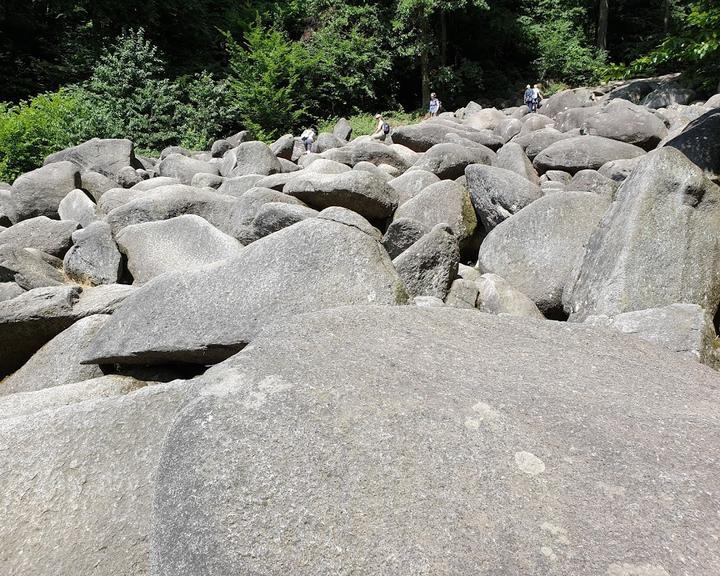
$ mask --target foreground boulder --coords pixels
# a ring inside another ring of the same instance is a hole
[[[163,221],[142,223],[125,227],[117,234],[117,242],[120,249],[127,257],[127,265],[135,284],[142,284],[161,274],[172,271],[190,270],[238,255],[243,247],[240,242],[218,230],[201,217],[193,215],[185,215]]]
[[[0,246],[0,282],[14,282],[24,289],[29,290],[36,288],[51,286],[61,286],[66,280],[61,271],[48,261],[54,262],[53,257],[37,251],[10,246]]]
[[[79,169],[74,163],[65,161],[50,164],[19,176],[12,185],[11,198],[16,220],[22,220],[38,216],[46,216],[50,218],[57,218],[59,204],[68,193],[81,186],[81,181]]]
[[[135,158],[133,142],[126,139],[102,139],[94,138],[77,146],[54,153],[45,159],[45,165],[60,162],[69,161],[79,167],[82,172],[95,172],[116,180],[120,171],[126,167],[140,168],[142,164]]]
[[[621,159],[629,159],[641,156],[646,152],[637,146],[598,136],[579,136],[556,142],[547,147],[534,158],[534,166],[541,173],[550,170],[562,170],[572,174],[584,169],[598,169],[608,162]]]
[[[615,316],[623,312],[661,307],[676,303],[697,304],[713,314],[720,302],[720,188],[708,180],[700,169],[674,148],[666,147],[650,153],[639,165],[618,191],[615,201],[590,241],[577,277],[568,288],[564,300],[572,319],[580,321],[590,315]]]
[[[478,218],[488,232],[505,220],[542,196],[541,188],[529,179],[512,171],[497,167],[478,165],[471,165],[465,170],[472,203]]]
[[[159,175],[179,180],[183,184],[190,185],[197,174],[204,174],[219,175],[218,163],[211,163],[188,157],[182,154],[176,153],[168,155],[162,159],[157,168]]]
[[[18,223],[4,231],[0,231],[0,244],[22,248],[34,248],[56,257],[62,258],[68,250],[72,244],[72,234],[78,227],[78,223],[74,221],[65,221],[53,220],[43,216],[39,216]]]
[[[273,326],[254,339],[252,346],[198,379],[198,392],[182,407],[164,442],[157,473],[151,546],[155,576],[251,574],[482,574],[491,565],[496,574],[646,576],[687,572],[686,556],[676,551],[691,551],[696,575],[710,576],[720,569],[713,533],[720,531],[720,520],[712,503],[720,468],[720,445],[712,440],[717,434],[717,376],[713,371],[650,344],[584,326],[492,316],[474,311],[411,307],[348,307],[300,316]],[[679,531],[676,502],[688,512]]]
[[[541,311],[551,316],[561,315],[563,289],[571,277],[574,265],[582,256],[587,242],[610,204],[610,198],[590,193],[566,192],[542,197],[493,229],[484,240],[478,255],[478,267],[484,272],[497,274],[534,301]]]
[[[636,145],[646,150],[652,150],[668,133],[663,121],[646,108],[621,99],[614,99],[585,121],[583,128],[587,134],[600,136]]]
[[[705,171],[706,175],[716,180],[720,179],[720,121],[720,109],[714,109],[689,124],[681,133],[667,142],[666,146],[678,149],[694,163]]]
[[[354,226],[313,217],[265,237],[246,247],[239,256],[195,270],[166,274],[145,285],[123,303],[93,342],[87,360],[92,362],[145,363],[183,362],[210,363],[224,359],[238,351],[268,323],[291,314],[354,303],[396,304],[406,300],[405,289],[386,252],[374,238]]]
[[[86,228],[74,232],[72,237],[73,245],[64,257],[63,264],[64,271],[69,278],[82,284],[99,285],[117,283],[122,273],[122,258],[114,239],[113,239],[110,225],[105,222],[98,221],[91,224]]]
[[[496,155],[489,149],[484,147],[466,147],[459,144],[444,143],[435,145],[428,150],[409,170],[421,170],[433,173],[441,179],[455,179],[463,175],[466,167],[472,164],[482,164],[491,165]]]
[[[59,574],[149,575],[149,542],[154,481],[162,440],[183,398],[184,387],[179,383],[149,387],[127,395],[78,403],[0,420],[0,469],[2,473],[3,489],[0,493],[0,537],[3,543],[0,553],[0,565],[4,574],[47,576]],[[46,390],[33,394],[46,395]]]

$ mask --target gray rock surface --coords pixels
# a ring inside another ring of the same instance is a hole
[[[350,209],[371,220],[388,218],[398,205],[398,193],[381,178],[368,172],[354,170],[340,174],[302,174],[290,181],[284,188],[285,193],[301,200],[313,208],[322,209],[332,206],[338,206]]]
[[[490,149],[477,147],[469,148],[459,144],[447,143],[433,145],[409,170],[421,170],[431,172],[443,180],[448,179],[453,180],[463,175],[466,167],[472,164],[482,164],[491,165],[496,156]]]
[[[190,185],[195,175],[201,173],[214,174],[219,175],[219,171],[218,164],[203,161],[188,157],[181,154],[174,153],[167,156],[161,160],[157,168],[159,175],[177,179],[183,184]]]
[[[336,136],[332,133],[323,132],[323,133],[318,134],[317,138],[313,146],[313,151],[316,152],[321,153],[334,148],[339,148],[346,144],[346,142]]]
[[[252,222],[253,233],[258,239],[288,227],[303,220],[317,216],[318,212],[308,207],[300,205],[289,204],[281,202],[268,202],[259,208]]]
[[[585,319],[586,324],[611,327],[625,334],[632,334],[644,340],[655,343],[675,352],[717,368],[719,358],[715,347],[716,335],[712,317],[699,305],[679,303],[660,308],[654,308],[623,313],[611,318],[604,316],[592,316]]]
[[[292,157],[295,142],[294,138],[290,133],[282,136],[270,145],[270,150],[276,157],[290,160]]]
[[[471,202],[469,191],[454,181],[442,181],[425,188],[413,198],[405,203],[396,210],[393,220],[407,218],[417,221],[431,229],[436,225],[444,223],[449,225],[462,247],[473,235],[477,226],[477,218]]]
[[[641,156],[646,152],[637,146],[597,136],[578,136],[551,144],[536,156],[534,160],[534,166],[540,172],[555,169],[563,170],[573,174],[584,169],[598,169],[606,163],[614,160],[627,159]]]
[[[127,166],[119,170],[116,178],[119,186],[125,188],[130,188],[142,181],[144,172],[139,172],[131,166]]]
[[[4,282],[0,282],[0,302],[3,301],[9,300],[24,293],[26,291],[16,283],[3,281]]]
[[[266,176],[249,174],[249,175],[235,177],[225,178],[223,182],[217,189],[218,193],[236,197],[240,197],[248,190],[256,186],[258,182],[265,178]]]
[[[213,142],[211,146],[210,153],[213,158],[222,158],[224,154],[228,151],[233,148],[233,145],[225,139],[220,139]]]
[[[89,171],[81,173],[81,178],[82,190],[86,191],[97,202],[105,192],[113,188],[117,187],[117,182],[98,172]]]
[[[641,156],[635,158],[611,161],[606,163],[597,170],[602,175],[618,183],[622,182],[628,177],[641,161],[643,157]]]
[[[46,216],[52,218],[57,218],[59,204],[68,193],[81,186],[80,172],[77,166],[70,162],[65,161],[47,165],[19,176],[14,182],[11,193],[11,198],[18,221],[38,216]]]
[[[201,188],[211,188],[216,191],[222,184],[226,179],[218,174],[198,173],[192,177],[191,186]]]
[[[71,237],[73,233],[78,227],[78,222],[53,220],[43,216],[37,216],[20,222],[5,230],[0,232],[0,245],[12,246],[22,248],[34,248],[56,257],[62,258],[72,244]]]
[[[45,159],[45,165],[66,161],[72,162],[79,167],[82,172],[96,172],[115,179],[121,169],[130,166],[137,168],[141,167],[134,154],[134,147],[132,141],[125,139],[102,139],[94,138],[77,146],[54,153]]]
[[[87,360],[100,362],[137,363],[164,363],[170,361],[210,363],[225,359],[238,351],[268,323],[292,314],[349,304],[369,303],[380,304],[403,303],[406,298],[405,289],[384,249],[370,236],[354,227],[327,220],[309,219],[274,233],[246,247],[238,257],[211,265],[195,271],[166,274],[145,285],[124,302],[94,341]]]
[[[680,87],[680,86],[670,84],[660,86],[651,92],[643,99],[642,104],[647,107],[652,109],[665,108],[675,104],[688,104],[694,98],[695,94],[693,90]]]
[[[379,242],[382,242],[382,234],[379,229],[375,228],[368,220],[355,212],[348,209],[336,206],[332,206],[323,210],[318,214],[317,218],[331,221],[347,225],[355,228],[363,232]]]
[[[679,150],[695,164],[702,168],[709,177],[720,181],[720,136],[720,109],[713,109],[692,122],[678,135],[668,141],[665,145]]]
[[[61,286],[65,281],[63,274],[59,271],[43,257],[42,253],[34,253],[29,249],[20,248],[11,246],[0,246],[0,282],[14,282],[26,290],[49,286]]]
[[[583,256],[586,244],[610,204],[610,199],[592,193],[567,192],[542,197],[493,229],[484,240],[479,252],[478,267],[484,272],[497,274],[534,301],[541,311],[553,315],[562,308],[562,299],[564,286],[570,281],[575,263]]]
[[[535,185],[539,185],[539,177],[532,163],[520,145],[514,142],[509,142],[502,147],[498,152],[495,161],[491,164],[499,168],[511,171],[525,178]]]
[[[539,187],[528,179],[512,171],[497,167],[477,165],[471,165],[465,170],[472,204],[479,220],[488,232],[500,223],[541,197],[542,193]]]
[[[74,232],[72,237],[73,245],[67,253],[63,261],[63,267],[66,274],[69,278],[81,284],[97,285],[117,283],[122,273],[122,258],[114,239],[113,239],[110,225],[105,222],[98,221],[91,224],[86,228]]]
[[[0,495],[0,534],[3,544],[0,554],[0,568],[4,574],[46,576],[58,574],[87,574],[148,576],[150,572],[148,539],[151,521],[154,479],[163,438],[180,405],[185,387],[179,383],[148,387],[123,396],[77,403],[0,421],[0,467],[4,488]]]
[[[567,189],[571,191],[577,191],[590,192],[607,196],[613,198],[619,184],[595,170],[582,170],[575,174],[567,185]]]
[[[410,297],[429,296],[444,299],[456,275],[460,256],[458,242],[447,225],[441,224],[436,226],[429,232],[395,258],[393,264],[404,282]]]
[[[606,105],[599,109],[598,113],[587,119],[582,127],[587,134],[600,136],[636,145],[646,150],[652,150],[668,133],[667,129],[662,121],[645,107],[636,105],[621,99],[612,99]]]
[[[707,368],[643,342],[584,326],[492,316],[473,311],[407,306],[368,308],[350,307],[297,317],[263,332],[245,351],[198,379],[198,391],[179,413],[165,441],[158,470],[151,543],[155,576],[251,574],[490,574],[522,574],[526,576],[652,576],[687,572],[690,557],[694,576],[714,576],[720,566],[712,536],[720,527],[713,501],[720,467],[720,447],[713,440],[718,426],[717,375]],[[688,511],[678,531],[678,507]]]
[[[241,176],[252,174],[268,175],[276,173],[282,172],[282,166],[277,158],[266,144],[258,141],[242,142],[239,146],[226,152],[220,165],[220,174],[226,177]]]
[[[440,180],[436,175],[431,172],[420,170],[411,170],[389,181],[388,184],[398,192],[398,206],[402,204],[416,195],[425,188],[432,184],[439,182]]]
[[[595,103],[592,96],[592,92],[584,88],[578,88],[559,92],[551,96],[542,102],[541,113],[551,118],[555,118],[558,114],[570,109],[593,106]]]
[[[554,128],[547,127],[543,129],[520,135],[513,140],[513,142],[519,144],[524,150],[527,156],[532,160],[543,150],[556,142],[570,138],[570,135],[559,131]]]
[[[0,383],[0,396],[24,392],[30,392],[82,381],[102,376],[103,373],[97,365],[84,365],[80,364],[90,342],[110,316],[104,315],[93,315],[79,320],[45,344],[18,370]]]
[[[60,203],[58,209],[58,213],[61,220],[78,222],[83,228],[87,226],[92,222],[98,219],[97,212],[97,206],[83,190],[75,189],[67,194]]]
[[[72,309],[80,294],[80,287],[56,286],[34,289],[12,299],[0,303],[0,348],[3,352],[0,356],[0,377],[5,376],[21,367],[30,357],[48,341],[67,328],[76,320]]]
[[[519,119],[511,118],[505,118],[504,120],[500,121],[493,131],[501,140],[503,144],[507,142],[516,135],[519,134],[523,127],[523,123]]]
[[[382,242],[390,257],[394,259],[411,246],[430,231],[430,226],[409,218],[401,217],[392,222],[388,227]]]
[[[349,122],[344,118],[340,118],[335,125],[333,129],[333,134],[338,138],[345,141],[349,141],[352,137],[353,130]]]
[[[572,319],[580,321],[591,315],[615,316],[623,312],[662,307],[676,303],[698,304],[713,314],[720,302],[720,188],[708,180],[700,169],[674,148],[665,147],[648,154],[619,190],[615,201],[591,239],[576,277],[565,292],[565,306]]]
[[[201,217],[193,215],[184,215],[162,221],[150,222],[124,227],[115,237],[121,252],[127,256],[127,267],[133,278],[135,284],[143,284],[164,273],[174,271],[193,270],[218,261],[237,256],[243,248],[242,244],[235,239],[220,231]]]
[[[495,274],[484,274],[474,283],[478,290],[478,296],[475,307],[481,311],[492,314],[506,314],[514,316],[543,319],[543,315],[533,301],[527,296],[515,288],[503,278]]]
[[[354,141],[348,146],[350,154],[350,164],[355,165],[363,161],[372,163],[377,165],[386,164],[393,166],[403,171],[407,169],[413,162],[393,147],[383,143],[373,140],[363,140],[361,141]]]

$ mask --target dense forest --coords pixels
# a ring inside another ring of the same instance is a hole
[[[0,134],[0,179],[8,179],[31,167],[49,151],[92,137],[130,137],[143,150],[158,150],[171,143],[202,149],[218,136],[247,127],[263,140],[323,119],[366,112],[421,109],[431,90],[438,92],[447,110],[473,99],[485,104],[513,104],[527,83],[542,82],[546,91],[622,77],[681,71],[685,82],[701,92],[715,92],[720,78],[720,8],[714,0],[388,0],[192,0],[4,0],[0,5]]]

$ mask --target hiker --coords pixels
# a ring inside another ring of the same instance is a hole
[[[441,107],[441,103],[434,92],[430,94],[429,109],[429,117],[436,117]]]
[[[524,94],[524,102],[527,107],[529,112],[533,112],[532,105],[533,95],[533,91],[532,86],[528,84],[526,87]]]
[[[312,147],[314,142],[316,138],[316,132],[311,126],[303,131],[300,137],[304,145],[306,152],[311,152]]]
[[[532,90],[532,105],[531,112],[537,112],[538,108],[540,107],[540,103],[542,99],[542,95],[539,88],[539,84],[535,84]]]
[[[378,113],[374,116],[377,121],[377,125],[376,130],[372,133],[371,138],[380,141],[384,141],[390,132],[390,125],[383,119],[382,115]]]

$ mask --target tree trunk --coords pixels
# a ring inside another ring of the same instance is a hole
[[[430,37],[428,27],[428,23],[423,13],[420,18],[420,40],[421,44],[420,49],[421,81],[422,100],[423,108],[428,108],[429,104],[430,85],[429,68]]]
[[[441,36],[440,41],[440,58],[441,66],[445,67],[447,63],[447,29],[446,14],[444,10],[440,10],[440,15]]]
[[[671,5],[670,0],[663,0],[663,6],[664,10],[663,19],[663,30],[666,35],[669,31],[670,20],[671,10]]]
[[[607,35],[609,11],[609,0],[599,0],[598,5],[598,11],[597,32],[596,37],[597,43],[597,47],[603,50],[607,50]]]

